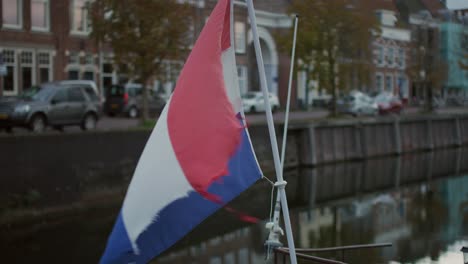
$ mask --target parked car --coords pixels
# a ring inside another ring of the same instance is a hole
[[[105,97],[103,93],[99,92],[99,91],[95,82],[90,80],[65,80],[57,82],[60,84],[67,85],[78,85],[83,87],[86,89],[93,89],[95,94],[98,96],[99,100],[102,105],[105,103]]]
[[[110,116],[121,114],[125,114],[131,118],[135,118],[138,117],[143,108],[143,98],[142,94],[143,90],[143,86],[140,84],[130,83],[123,85],[113,85],[108,88],[106,92],[106,100],[104,108],[106,113]],[[160,95],[156,93],[152,90],[150,90],[150,95],[148,99],[148,106],[150,114],[160,114],[165,106],[166,102]]]
[[[379,94],[374,98],[375,103],[378,105],[379,113],[383,115],[392,113],[399,114],[402,112],[403,108],[403,104],[401,100],[396,96],[391,93],[387,92],[383,92]]]
[[[373,101],[371,97],[361,92],[357,91],[353,91],[348,95],[344,97],[337,100],[337,110],[339,113],[350,114],[354,116],[365,115],[375,115],[378,113],[378,109],[377,104]]]
[[[243,108],[245,113],[252,113],[265,111],[264,99],[263,94],[262,92],[249,92],[245,94],[242,97]],[[272,111],[274,112],[278,110],[280,106],[278,97],[277,96],[270,93],[269,96],[269,100],[271,107]]]
[[[42,132],[48,125],[60,130],[65,126],[72,125],[79,125],[84,130],[90,130],[96,128],[97,122],[99,118],[100,105],[97,94],[92,90],[87,89],[79,85],[65,85],[57,82],[41,84],[37,91],[29,96],[22,97],[18,97],[12,100],[6,100],[0,101],[0,127],[10,131],[14,127],[25,127],[34,132]]]

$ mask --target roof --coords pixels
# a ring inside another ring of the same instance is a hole
[[[444,9],[446,9],[446,6],[439,0],[420,0],[426,9],[427,10],[433,15],[437,15],[438,11]]]
[[[353,0],[354,4],[365,10],[373,11],[380,10],[387,10],[395,12],[398,12],[398,10],[395,3],[395,0]]]
[[[439,10],[446,10],[445,5],[439,0],[395,0],[398,10],[403,21],[407,23],[409,18],[410,14],[418,13],[422,11],[427,11],[434,17],[439,16]]]

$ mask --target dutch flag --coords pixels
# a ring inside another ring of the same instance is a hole
[[[161,115],[146,145],[136,168],[121,209],[100,263],[146,263],[174,244],[205,219],[261,178],[262,174],[252,148],[249,136],[244,122],[238,85],[234,48],[232,44],[230,0],[220,0],[216,6],[198,39],[179,77],[176,88]],[[221,203],[213,202],[217,198]]]

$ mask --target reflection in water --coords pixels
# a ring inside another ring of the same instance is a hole
[[[468,244],[468,167],[468,149],[452,149],[433,152],[339,164],[311,169],[299,169],[286,172],[288,198],[290,202],[292,223],[297,246],[305,248],[388,242],[393,243],[393,247],[384,249],[368,249],[345,253],[345,260],[351,263],[383,263],[391,261],[418,263],[425,260],[445,261],[450,252],[459,251],[458,245]],[[0,195],[0,244],[4,261],[14,263],[94,263],[98,260],[119,209],[132,169],[132,160],[124,164],[127,172],[111,179],[105,165],[100,167],[100,172],[89,173],[87,163],[74,164],[73,170],[84,172],[85,177],[73,173],[72,184],[64,180],[53,185],[49,184],[49,189],[33,188],[35,192],[5,192]],[[263,223],[248,226],[223,210],[208,219],[168,252],[154,262],[159,263],[264,263],[263,244],[267,234]],[[233,202],[232,206],[264,219],[268,218],[271,187],[262,180]],[[50,200],[48,193],[58,189],[62,190],[63,195]],[[71,175],[64,164],[56,174]],[[341,254],[321,254],[322,257],[341,258]],[[10,175],[17,187],[22,178]],[[112,171],[120,171],[117,164],[113,162]],[[457,252],[454,256],[462,256]]]

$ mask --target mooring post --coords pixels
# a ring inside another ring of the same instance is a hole
[[[431,118],[426,121],[426,129],[427,133],[426,135],[427,139],[426,144],[427,144],[426,146],[428,150],[432,150],[434,148],[433,131],[433,126]]]
[[[310,164],[314,166],[317,164],[316,147],[316,135],[315,131],[316,127],[314,125],[310,125],[308,129],[308,140],[307,144],[309,148],[307,157],[306,158],[312,163]]]

